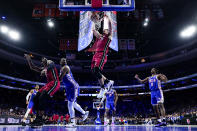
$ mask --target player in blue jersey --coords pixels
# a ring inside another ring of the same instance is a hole
[[[39,85],[37,85],[36,84],[35,89],[30,90],[30,91],[26,97],[27,110],[25,115],[22,121],[22,125],[25,125],[26,120],[29,114],[35,114],[34,110],[33,109],[34,104],[33,100],[39,90]],[[33,119],[33,117],[31,120],[32,123]]]
[[[143,80],[140,79],[138,75],[135,75],[135,77],[140,83],[144,83],[148,82],[149,84],[149,88],[151,92],[151,103],[153,106],[154,111],[155,111],[158,122],[156,126],[166,126],[165,114],[164,101],[163,90],[162,92],[161,84],[162,80],[163,82],[167,82],[168,79],[167,78],[164,74],[158,74],[158,70],[156,68],[152,68],[151,72],[152,76],[148,77]]]
[[[83,117],[83,121],[85,121],[87,118],[89,114],[89,111],[84,111],[81,107],[76,101],[76,100],[78,96],[78,92],[79,86],[77,82],[76,82],[68,65],[67,66],[66,58],[62,58],[60,62],[61,67],[60,76],[60,81],[62,81],[65,86],[66,90],[66,93],[68,101],[68,108],[70,116],[71,122],[69,125],[70,126],[74,126],[76,125],[75,118],[75,112],[74,108],[75,109],[82,113]]]
[[[109,125],[109,121],[108,116],[110,109],[112,112],[112,121],[111,125],[114,125],[115,118],[116,108],[118,97],[117,93],[113,88],[112,90],[112,86],[106,91],[108,92],[105,92],[104,96],[101,101],[101,103],[103,103],[106,98],[105,107],[104,121],[104,125]],[[101,104],[99,105],[100,107],[101,105]]]

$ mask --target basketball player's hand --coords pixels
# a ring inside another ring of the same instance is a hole
[[[135,76],[136,79],[139,79],[139,77],[137,73]]]
[[[30,102],[26,101],[26,105],[27,104]]]
[[[26,54],[24,54],[24,57],[28,60],[32,59],[31,58],[30,55]]]
[[[116,108],[117,104],[118,103],[114,103],[114,107]]]
[[[163,74],[159,74],[160,78],[163,82],[167,82],[167,77]]]
[[[46,69],[44,69],[42,70],[40,75],[43,76],[46,74]]]

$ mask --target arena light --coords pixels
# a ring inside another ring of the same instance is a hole
[[[146,27],[148,26],[148,22],[144,22],[143,26]]]
[[[6,17],[4,16],[1,17],[2,20],[6,20]]]
[[[8,27],[3,25],[3,26],[0,27],[0,29],[3,34],[7,34],[9,30],[9,28]]]
[[[188,38],[194,36],[194,33],[195,35],[197,28],[196,30],[196,26],[192,25],[186,28],[182,31],[181,30],[180,36],[183,38]]]
[[[48,22],[47,23],[50,28],[53,28],[55,24],[54,23],[51,19],[46,21]]]
[[[20,38],[20,33],[16,31],[12,30],[8,32],[10,33],[8,34],[11,39],[15,40],[19,40]]]
[[[149,18],[147,18],[146,17],[145,22],[149,22]]]

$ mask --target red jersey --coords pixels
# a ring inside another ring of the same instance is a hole
[[[88,49],[88,51],[93,52],[106,52],[107,53],[109,48],[110,42],[111,44],[111,38],[110,40],[108,35],[104,35],[104,36],[100,38],[96,38],[96,40],[94,44],[91,48]]]
[[[47,78],[47,84],[40,89],[39,92],[41,92],[46,91],[48,95],[49,94],[51,97],[59,90],[60,86],[60,83],[57,68],[56,70],[55,64],[51,64],[45,69],[43,70],[45,70],[45,74]]]
[[[59,81],[58,71],[57,70],[54,64],[53,64],[49,65],[49,67],[47,69],[46,75],[47,79],[47,82],[54,81]]]

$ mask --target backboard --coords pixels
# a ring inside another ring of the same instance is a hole
[[[133,0],[59,0],[59,9],[62,11],[131,11],[135,10],[135,1]],[[103,3],[99,3],[99,1],[101,2]],[[97,6],[99,7],[94,7]]]
[[[78,51],[81,51],[87,47],[88,47],[91,42],[92,42],[93,38],[93,31],[92,29],[94,25],[92,20],[91,19],[92,12],[90,11],[80,11],[80,18],[79,29],[78,46]],[[112,25],[112,40],[109,47],[114,50],[117,51],[118,51],[118,42],[117,25],[117,12],[115,11],[105,11],[104,13],[111,19]]]
[[[97,109],[97,107],[99,107],[99,109],[104,109],[104,103],[98,102],[93,102],[93,109]],[[98,106],[100,105],[101,103],[101,107]]]

